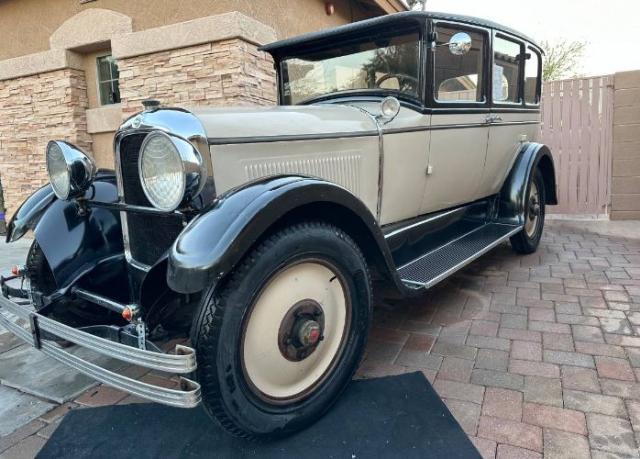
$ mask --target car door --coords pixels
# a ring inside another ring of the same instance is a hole
[[[439,21],[434,23],[429,58],[430,72],[428,98],[432,108],[430,144],[426,186],[421,206],[421,213],[427,213],[456,206],[476,199],[479,184],[483,173],[489,130],[486,120],[488,114],[486,57],[489,44],[489,32],[485,29]],[[447,43],[458,34],[466,34],[471,40],[471,47],[463,54],[455,54]]]
[[[421,215],[420,208],[426,184],[430,135],[429,127],[430,121],[430,115],[421,113],[411,108],[403,106],[396,117],[390,122],[383,126],[383,137],[384,152],[383,163],[381,212],[380,223],[384,224],[396,222]]]
[[[492,107],[487,154],[483,176],[478,191],[480,195],[487,196],[497,193],[500,189],[513,165],[522,142],[535,140],[540,120],[539,106],[541,61],[539,52],[533,47],[502,32],[495,32],[493,37],[492,82],[491,89]]]

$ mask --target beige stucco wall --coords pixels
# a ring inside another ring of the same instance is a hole
[[[65,21],[80,12],[95,8],[110,10],[124,14],[132,19],[133,32],[231,11],[238,11],[273,28],[280,38],[342,24],[379,14],[383,11],[373,6],[368,8],[354,0],[334,0],[336,11],[331,17],[325,14],[325,0],[190,0],[186,1],[168,0],[100,0],[81,4],[78,0],[3,0],[0,3],[0,60],[47,50],[50,46],[50,37]]]
[[[613,144],[612,191],[611,219],[640,219],[640,71],[616,73],[615,77]]]

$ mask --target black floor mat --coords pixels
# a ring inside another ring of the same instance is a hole
[[[480,458],[479,454],[421,372],[405,375],[353,382],[336,405],[317,423],[296,435],[276,442],[257,444],[236,439],[223,432],[216,424],[211,422],[202,409],[184,410],[153,404],[137,404],[78,410],[69,413],[38,456],[42,458],[124,458],[128,457],[143,458],[207,457],[226,458],[256,457],[263,458],[344,458],[348,459],[385,457],[458,458]]]

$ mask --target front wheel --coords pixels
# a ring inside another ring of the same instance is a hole
[[[540,241],[544,227],[545,213],[545,205],[546,199],[544,181],[542,174],[539,169],[536,169],[527,187],[527,199],[525,205],[523,230],[515,235],[511,237],[510,241],[513,248],[516,252],[523,254],[529,254],[536,251]]]
[[[371,287],[367,265],[357,245],[340,229],[324,223],[301,223],[275,233],[251,252],[222,285],[212,289],[203,298],[201,309],[193,324],[192,339],[198,358],[198,379],[202,386],[204,407],[225,429],[238,436],[262,439],[290,434],[307,426],[319,418],[336,400],[353,376],[365,348],[371,313]]]

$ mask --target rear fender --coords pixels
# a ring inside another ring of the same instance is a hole
[[[555,169],[552,154],[546,145],[531,142],[523,144],[518,154],[515,162],[501,190],[498,220],[505,223],[520,225],[524,224],[524,217],[528,184],[536,168],[540,168],[545,184],[546,200],[545,204],[552,205],[557,204]]]

